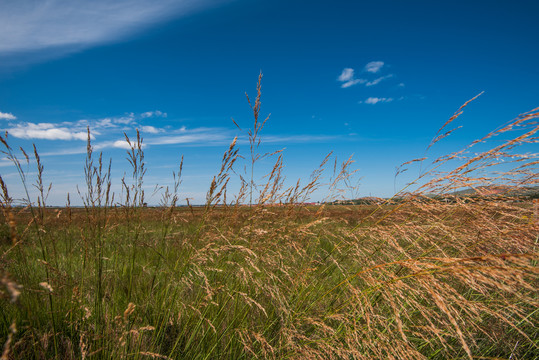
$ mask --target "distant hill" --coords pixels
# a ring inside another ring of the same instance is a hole
[[[428,195],[426,196],[432,199],[437,199],[445,201],[450,201],[450,198],[460,197],[467,198],[478,198],[482,197],[489,198],[498,198],[502,197],[511,198],[517,198],[521,200],[538,199],[539,197],[539,186],[516,187],[501,185],[491,185],[489,186],[483,186],[465,189],[449,193],[445,195]],[[362,197],[362,198],[343,200],[337,200],[327,204],[334,205],[374,205],[383,203],[388,199],[373,197]],[[391,203],[398,203],[405,200],[400,197],[391,199]]]
[[[539,198],[539,186],[525,187],[516,187],[500,185],[492,185],[490,186],[482,186],[475,188],[470,188],[453,192],[448,195],[455,196],[499,196],[516,197],[535,198]]]

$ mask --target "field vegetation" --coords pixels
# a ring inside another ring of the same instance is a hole
[[[47,184],[42,183],[43,165],[35,147],[31,153],[11,148],[7,134],[1,137],[4,155],[12,160],[28,193],[24,200],[14,200],[1,177],[0,262],[0,340],[3,345],[2,359],[449,359],[534,359],[539,357],[538,298],[539,223],[537,205],[531,199],[514,199],[515,189],[536,187],[538,154],[528,152],[537,141],[539,109],[522,115],[461,150],[425,164],[425,159],[413,159],[398,170],[421,164],[420,176],[394,196],[399,199],[377,199],[361,205],[329,205],[351,186],[351,158],[340,165],[326,157],[307,182],[285,187],[282,152],[259,154],[260,134],[266,121],[260,121],[260,78],[256,98],[251,103],[255,122],[247,134],[250,146],[242,158],[235,138],[222,158],[222,165],[210,185],[205,206],[184,206],[181,195],[182,164],[174,175],[174,186],[162,189],[160,206],[147,208],[144,187],[145,166],[142,136],[127,140],[132,147],[127,156],[133,174],[121,180],[122,193],[112,194],[110,165],[88,145],[85,168],[86,188],[80,192],[85,207],[72,207],[52,208],[47,206]],[[505,189],[494,199],[481,196],[463,198],[454,194],[457,190],[494,186]],[[429,148],[452,132],[449,128],[468,102],[442,126]],[[260,181],[255,168],[265,156],[275,164]],[[32,161],[37,165],[37,180],[30,184],[21,164]],[[315,191],[328,190],[327,204],[306,205]],[[230,181],[241,183],[236,194],[227,194]],[[476,154],[471,148],[488,144],[496,138],[494,145]],[[236,172],[239,162],[247,164],[245,173]],[[30,187],[37,188],[38,198],[30,198]]]

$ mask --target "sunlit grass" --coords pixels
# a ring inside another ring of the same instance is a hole
[[[307,183],[285,188],[281,152],[266,155],[276,161],[262,184],[256,181],[253,170],[262,155],[258,155],[260,96],[260,81],[254,106],[255,124],[249,135],[250,143],[247,174],[238,178],[242,185],[236,195],[227,194],[228,181],[239,176],[233,170],[240,154],[235,139],[223,157],[222,166],[211,183],[204,207],[179,207],[182,164],[174,177],[174,187],[163,190],[161,207],[145,208],[144,179],[145,168],[142,136],[127,141],[133,148],[127,153],[133,176],[122,179],[122,194],[111,193],[110,165],[94,153],[89,139],[85,165],[86,190],[82,195],[84,208],[46,208],[47,186],[42,183],[43,168],[36,149],[38,199],[27,198],[22,207],[15,203],[2,179],[2,216],[0,228],[0,342],[4,345],[2,359],[50,358],[117,359],[223,359],[257,358],[414,359],[480,358],[529,359],[538,358],[538,205],[514,190],[537,185],[537,154],[517,153],[518,146],[536,142],[538,112],[527,113],[482,140],[516,129],[520,133],[489,151],[476,154],[443,173],[434,173],[462,153],[448,154],[425,168],[414,192],[401,192],[392,199],[374,199],[371,204],[306,206],[301,204],[326,183],[331,201],[342,187],[350,186],[351,161],[334,165],[334,175],[325,181],[326,157]],[[506,190],[495,197],[449,195],[456,189],[501,183]],[[19,163],[30,159],[24,152],[19,158],[3,136],[4,152],[19,170],[24,188],[31,187]],[[474,176],[478,170],[494,167],[503,160],[504,174]]]

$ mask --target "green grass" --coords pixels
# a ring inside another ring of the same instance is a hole
[[[2,269],[4,276],[22,286],[20,297],[12,304],[7,295],[2,299],[0,327],[3,340],[8,338],[10,323],[15,320],[18,330],[10,349],[12,358],[73,358],[91,355],[97,358],[146,358],[150,353],[173,358],[296,358],[300,357],[341,358],[372,358],[387,357],[432,358],[465,357],[463,340],[472,354],[502,358],[532,358],[537,355],[536,268],[537,253],[506,252],[515,240],[498,238],[488,251],[477,250],[480,244],[456,227],[446,229],[445,239],[439,231],[455,219],[432,225],[427,217],[410,225],[419,232],[429,225],[437,231],[409,236],[410,228],[393,229],[391,225],[360,227],[347,225],[341,207],[331,207],[320,220],[314,209],[304,209],[295,216],[304,221],[286,218],[286,209],[268,208],[273,214],[260,214],[252,229],[245,219],[261,209],[240,209],[237,222],[219,221],[230,217],[229,210],[218,208],[206,222],[201,214],[194,217],[188,209],[176,209],[173,214],[169,234],[162,236],[163,225],[155,214],[167,209],[140,209],[141,225],[134,228],[121,219],[122,209],[111,209],[108,216],[121,218],[104,226],[99,249],[92,249],[92,225],[75,222],[65,226],[64,210],[58,218],[55,211],[45,211],[44,222],[51,221],[45,240],[50,257],[46,264],[35,238],[29,232],[21,244],[7,254]],[[508,225],[519,228],[518,246],[532,245],[537,228],[525,223]],[[419,214],[423,209],[408,209],[390,223],[405,226],[407,217]],[[74,216],[84,220],[83,210],[73,210]],[[519,208],[520,213],[531,213],[530,206]],[[52,294],[41,285],[48,279]],[[1,249],[4,253],[11,245],[6,243]],[[348,208],[346,212],[351,216],[356,209]],[[26,211],[19,219],[31,216]]]

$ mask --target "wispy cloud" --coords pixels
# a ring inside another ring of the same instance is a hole
[[[390,78],[394,76],[393,74],[389,74],[375,79],[366,83],[365,86],[372,86],[376,85],[382,81]]]
[[[155,134],[162,132],[165,130],[157,128],[153,126],[141,126],[140,130],[141,130],[142,133],[146,133]]]
[[[9,134],[17,138],[26,139],[35,139],[58,140],[87,140],[87,132],[83,131],[74,131],[66,127],[58,127],[57,125],[50,123],[22,123],[16,125],[13,127],[6,129]]]
[[[350,68],[344,68],[337,80],[342,83],[340,88],[347,88],[357,84],[359,84],[367,82],[367,80],[363,79],[356,79],[354,76],[354,69]]]
[[[370,97],[363,101],[358,102],[361,103],[369,104],[373,105],[379,103],[383,103],[390,102],[394,100],[393,98],[387,98],[383,97],[379,98],[380,97]]]
[[[0,167],[10,167],[14,166],[13,162],[9,160],[0,160]],[[3,173],[2,177],[4,178],[6,177]],[[11,190],[10,191],[11,193]]]
[[[127,113],[123,116],[109,117],[97,120],[82,120],[78,122],[85,122],[92,127],[96,129],[103,128],[115,128],[127,125],[133,127],[137,127],[143,131],[156,133],[162,131],[152,126],[145,126],[140,124],[140,122],[150,118],[167,118],[168,114],[159,110],[145,112],[138,114],[132,113]]]
[[[269,136],[262,136],[262,142],[267,143],[304,143],[323,142],[327,142],[334,141],[338,136],[320,135],[271,135]]]
[[[172,145],[195,146],[221,146],[230,144],[235,135],[233,130],[222,128],[201,128],[187,129],[183,128],[178,130],[178,134],[149,137],[144,140],[144,144],[151,146],[168,146]],[[309,135],[298,134],[294,135],[268,135],[262,137],[262,143],[294,143],[327,142],[336,140],[336,136],[318,135]],[[112,147],[116,148],[129,149],[129,144],[123,139],[112,142],[106,142],[95,145],[100,149]],[[248,144],[248,138],[244,136],[238,136],[238,144]]]
[[[372,61],[365,65],[365,71],[372,73],[376,73],[379,72],[384,65],[384,62],[382,61]]]
[[[130,113],[124,116],[113,118],[111,120],[113,125],[114,124],[118,124],[127,125],[132,124],[135,120],[135,115],[132,113]]]
[[[135,145],[134,143],[130,144],[125,140],[117,140],[112,143],[112,147],[117,148],[128,150],[131,150],[133,145]],[[96,147],[99,149],[103,149],[111,146],[107,143],[105,144],[100,144]],[[143,143],[141,148],[145,148],[147,145]]]
[[[61,0],[19,0],[0,2],[0,54],[4,54],[53,48],[63,48],[70,47],[76,50],[99,44],[116,42],[148,27],[154,24],[172,18],[180,17],[204,8],[228,1],[229,0],[202,0],[198,1],[182,0],[101,0],[83,1]]]
[[[71,122],[51,123],[47,122],[35,123],[29,122],[13,123],[4,129],[12,136],[19,139],[32,140],[36,139],[62,141],[76,140],[87,141],[87,128],[90,128],[93,150],[100,151],[115,149],[131,149],[123,134],[124,132],[130,136],[134,136],[134,130],[138,128],[144,136],[143,145],[154,147],[175,145],[186,146],[200,146],[204,147],[228,145],[236,134],[235,129],[212,127],[186,128],[185,126],[177,127],[166,126],[162,127],[140,124],[143,120],[157,116],[164,117],[165,112],[157,111],[137,114],[129,113],[123,116],[109,117],[93,120],[83,119]],[[319,135],[292,134],[294,135],[269,135],[264,137],[264,143],[296,143],[333,141],[335,137]],[[65,142],[57,142],[54,146],[41,154],[43,156],[66,156],[86,153],[86,148],[79,141],[77,145],[60,145]],[[237,143],[248,144],[248,138],[244,135],[240,135]]]
[[[338,81],[345,82],[350,81],[354,76],[354,69],[352,68],[344,68],[341,74],[338,78]]]
[[[361,84],[366,82],[366,80],[364,79],[354,79],[342,84],[341,87],[342,88],[347,88],[357,84]]]
[[[41,157],[48,156],[59,156],[74,155],[83,154],[87,153],[87,147],[88,146],[84,145],[83,146],[69,147],[71,148],[56,149],[48,151],[40,151],[39,154]]]
[[[210,129],[212,128],[201,131],[198,129],[188,130],[186,134],[156,137],[148,140],[146,144],[153,145],[166,145],[191,144],[203,146],[220,145],[230,143],[233,138],[232,134],[227,132],[222,129]]]
[[[90,128],[91,136],[92,139],[106,132],[116,129],[120,130],[120,126],[136,126],[136,116],[132,113],[123,116],[91,120],[82,119],[77,121],[56,123],[48,122],[41,122],[37,123],[31,122],[27,122],[11,123],[1,129],[6,131],[12,136],[17,138],[26,139],[59,140],[87,140],[87,129]],[[10,120],[16,119],[14,115],[8,114],[4,118]],[[150,127],[149,131],[157,131],[157,129]]]
[[[0,112],[0,119],[3,120],[14,120],[17,118],[11,113],[6,113]]]
[[[140,122],[149,118],[156,117],[167,118],[167,113],[158,110],[137,114],[131,112],[120,116],[108,117],[97,119],[83,119],[73,122],[67,122],[61,123],[61,125],[83,130],[85,131],[88,126],[94,135],[100,135],[101,133],[108,132],[115,130],[121,130],[123,131],[138,128],[143,132],[156,134],[164,131],[164,129],[157,128],[153,126],[144,125]]]
[[[165,112],[163,112],[159,110],[154,110],[156,111],[150,111],[142,113],[141,116],[143,118],[159,117],[163,117],[165,118],[169,115]]]
[[[365,86],[372,86],[376,85],[382,81],[390,78],[394,76],[393,74],[384,75],[370,81],[366,79],[362,78],[355,78],[355,70],[352,68],[344,68],[340,74],[337,79],[341,84],[341,88],[347,88],[357,84],[365,84]],[[373,74],[380,72],[383,67],[385,63],[382,61],[373,61],[366,64],[363,71]]]
[[[11,136],[22,139],[63,140],[87,140],[87,132],[89,127],[92,139],[96,139],[96,137],[110,138],[110,135],[117,135],[121,134],[125,131],[130,131],[138,128],[143,134],[154,134],[164,133],[167,128],[161,128],[141,123],[148,118],[157,117],[165,118],[167,113],[157,110],[138,114],[129,113],[119,116],[96,119],[85,119],[69,122],[69,121],[57,123],[49,122],[28,122],[10,123],[0,128],[3,131],[7,131]],[[0,119],[11,120],[17,119],[12,114],[0,112]],[[167,129],[172,133],[184,132],[185,126],[178,129]],[[102,145],[104,148],[114,146],[106,143]]]

